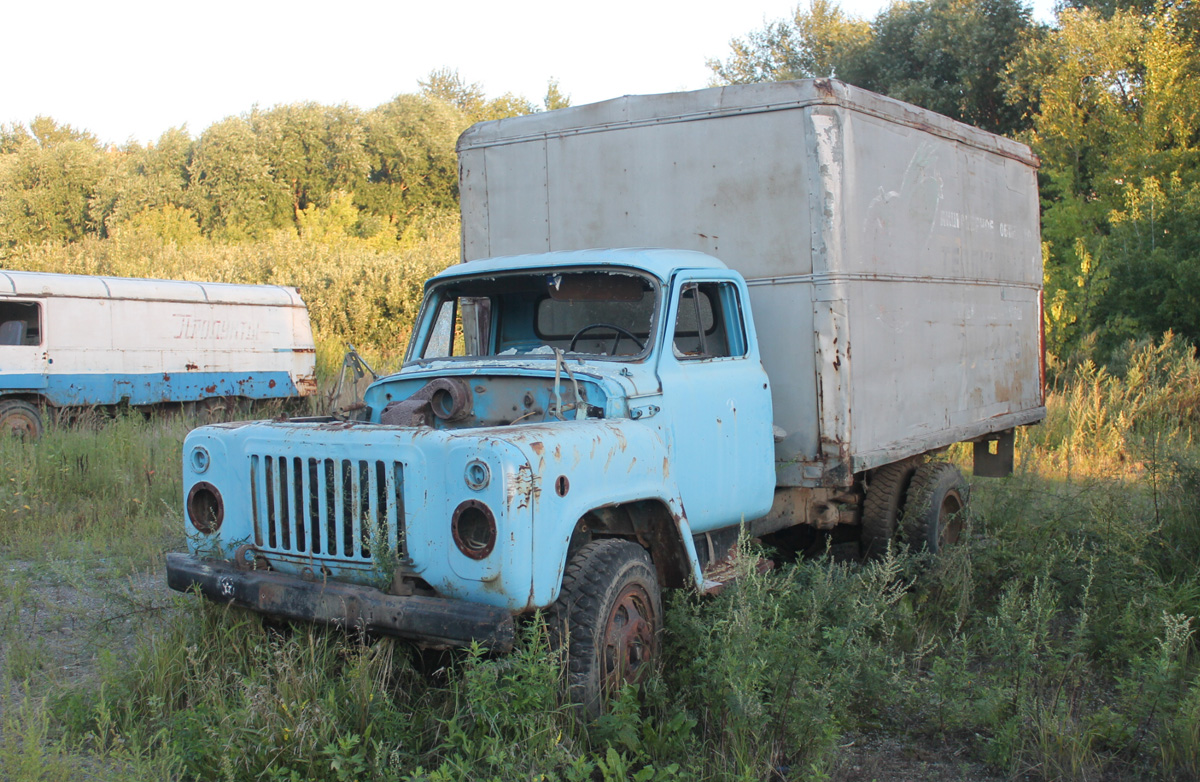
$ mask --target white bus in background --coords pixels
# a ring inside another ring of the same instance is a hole
[[[41,410],[124,404],[146,406],[217,399],[242,400],[286,399],[316,394],[315,349],[306,306],[295,288],[269,285],[245,285],[0,271],[0,430],[35,438],[42,433]]]

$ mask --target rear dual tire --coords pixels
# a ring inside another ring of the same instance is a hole
[[[898,542],[898,522],[903,512],[909,486],[918,466],[916,461],[905,461],[885,465],[876,469],[871,476],[862,509],[860,542],[863,557],[869,559],[883,557],[890,546]]]
[[[906,541],[915,549],[923,549],[935,555],[945,547],[957,544],[962,534],[969,491],[969,487],[960,470],[944,461],[922,464],[916,471],[908,488],[903,533]]]
[[[914,549],[936,554],[946,546],[955,544],[961,538],[969,488],[960,471],[952,464],[941,462],[920,463],[909,461],[886,465],[877,469],[872,476],[863,506],[860,546],[865,559],[883,557],[889,545],[905,542]]]

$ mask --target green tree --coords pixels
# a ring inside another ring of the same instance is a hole
[[[570,96],[563,93],[560,88],[559,82],[555,79],[551,79],[548,83],[546,93],[543,99],[543,105],[546,110],[555,110],[569,107],[571,104]]]
[[[300,212],[312,205],[328,207],[333,193],[354,190],[368,174],[369,158],[364,147],[366,136],[361,111],[346,105],[328,107],[313,103],[276,106],[268,111],[252,110],[248,120],[259,142],[259,148],[276,182],[289,190],[293,217],[297,219]]]
[[[194,143],[184,128],[172,128],[162,134],[157,142],[142,146],[135,143],[124,146],[116,157],[116,162],[96,197],[97,209],[104,214],[105,234],[109,234],[121,223],[149,209],[161,209],[169,205],[180,209],[187,203],[188,171]]]
[[[148,255],[161,250],[166,244],[181,247],[197,244],[204,240],[198,223],[192,211],[169,204],[151,206],[115,224],[109,231],[110,238],[116,239],[128,247],[136,243],[146,248]]]
[[[331,194],[329,207],[321,207],[314,204],[298,212],[299,236],[305,241],[326,244],[336,244],[345,243],[355,238],[359,222],[359,212],[348,193],[341,191]]]
[[[1059,10],[1092,10],[1105,20],[1120,11],[1131,12],[1145,16],[1152,16],[1164,11],[1170,13],[1182,30],[1189,31],[1194,34],[1200,27],[1200,6],[1191,0],[1062,0],[1058,4]]]
[[[763,29],[731,42],[732,54],[726,61],[708,61],[719,84],[835,76],[843,81],[910,102],[997,133],[1013,134],[1027,126],[1028,104],[1007,100],[1006,67],[1039,32],[1032,23],[1029,9],[1019,0],[914,0],[894,3],[869,23],[849,17],[829,0],[813,0],[808,8],[797,7],[792,19],[768,22]]]
[[[833,0],[811,0],[808,8],[798,5],[790,19],[770,21],[761,29],[730,41],[731,55],[724,61],[709,58],[707,65],[714,73],[716,83],[727,84],[788,80],[802,78],[844,76],[843,72],[859,58],[870,44],[872,35],[869,23],[845,14]]]
[[[1170,327],[1193,341],[1200,338],[1200,190],[1200,96],[1194,86],[1200,70],[1200,56],[1171,9],[1147,15],[1137,11],[1115,11],[1108,19],[1093,11],[1063,11],[1058,32],[1035,43],[1013,66],[1017,85],[1036,85],[1038,109],[1030,139],[1042,160],[1043,236],[1049,248],[1046,271],[1050,348],[1068,353],[1094,332],[1102,349],[1111,348],[1128,337],[1157,336]]]
[[[293,195],[287,184],[274,178],[268,155],[247,119],[230,117],[209,127],[196,143],[188,171],[188,205],[198,214],[203,231],[210,237],[233,241],[264,237],[272,231],[294,224]]]
[[[8,154],[17,152],[23,145],[36,143],[34,138],[24,126],[18,123],[7,124],[0,124],[0,155]]]
[[[529,99],[511,92],[506,92],[498,97],[488,100],[483,106],[481,111],[471,118],[475,121],[489,121],[535,113],[539,110]]]
[[[1004,78],[1008,66],[1024,49],[1030,40],[1038,35],[1028,6],[1017,0],[921,0],[893,3],[874,20],[872,45],[847,70],[846,77],[860,86],[921,106],[995,133],[1013,135],[1028,127],[1029,103],[1008,98],[1008,86]]]
[[[426,78],[417,80],[423,96],[444,101],[456,107],[467,116],[474,116],[481,111],[486,101],[486,97],[482,85],[477,82],[468,84],[455,69],[443,67],[430,72]]]
[[[79,142],[89,146],[99,148],[99,143],[95,136],[89,132],[75,129],[70,124],[60,124],[48,116],[39,115],[29,124],[29,132],[42,148],[48,148],[71,142]]]
[[[14,129],[6,132],[4,146],[8,151],[0,155],[0,247],[32,243],[74,241],[102,231],[103,218],[93,203],[115,160],[116,154],[100,148],[94,137],[57,123],[48,117],[39,117],[30,123],[27,133]]]
[[[467,83],[455,69],[442,68],[432,71],[424,80],[417,80],[423,96],[443,101],[459,109],[472,122],[491,120],[533,113],[539,109],[527,98],[508,92],[494,99],[488,99],[482,85],[477,82]]]
[[[425,96],[401,95],[369,112],[364,118],[365,150],[368,157],[367,179],[355,190],[354,201],[362,211],[391,225],[397,237],[413,216],[426,209],[454,211],[457,207],[457,161],[455,147],[458,135],[469,126],[470,120],[459,108],[442,100]],[[371,227],[365,233],[375,233]]]

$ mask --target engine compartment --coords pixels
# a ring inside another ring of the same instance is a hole
[[[369,421],[387,425],[426,426],[438,429],[464,429],[561,420],[598,419],[606,416],[607,396],[594,380],[574,374],[562,373],[556,382],[555,377],[453,375],[384,381],[368,390],[365,401],[370,409]]]

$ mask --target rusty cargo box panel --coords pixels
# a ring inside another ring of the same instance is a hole
[[[771,379],[775,422],[783,434],[775,449],[780,485],[844,484],[853,473],[942,446],[1033,422],[1044,416],[1040,334],[1042,274],[1035,157],[1024,145],[833,80],[805,80],[616,99],[602,103],[476,125],[459,140],[464,260],[523,253],[621,246],[658,246],[702,251],[716,256],[747,278],[765,367]]]

